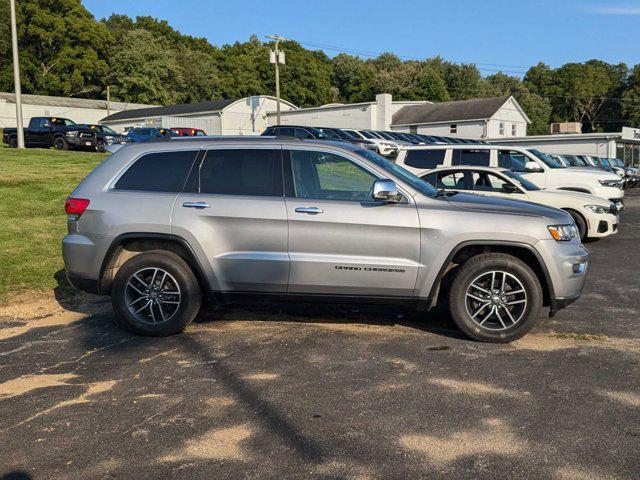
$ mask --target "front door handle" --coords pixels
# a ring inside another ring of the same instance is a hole
[[[317,207],[297,207],[296,209],[295,207],[295,212],[299,213],[316,214],[324,213],[324,210]]]
[[[194,208],[199,209],[210,208],[210,204],[205,202],[198,201],[192,202],[194,201],[188,201],[190,202],[185,202],[181,205],[186,208]]]

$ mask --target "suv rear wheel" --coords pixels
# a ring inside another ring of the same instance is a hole
[[[126,261],[117,272],[112,287],[112,304],[120,323],[126,328],[138,334],[153,336],[166,336],[179,333],[194,319],[200,308],[202,296],[201,289],[191,269],[183,259],[172,252],[157,250],[140,254]]]
[[[473,339],[486,342],[503,343],[510,342],[522,337],[531,329],[539,317],[543,297],[540,283],[535,273],[521,260],[511,255],[500,253],[488,253],[475,256],[462,265],[454,280],[449,293],[449,303],[454,322],[464,333]]]

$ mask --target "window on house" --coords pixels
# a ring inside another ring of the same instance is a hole
[[[409,133],[413,134],[417,134],[418,133],[418,129],[417,126],[413,125],[409,127]]]
[[[514,122],[512,125],[511,132],[512,137],[517,135],[517,126]]]
[[[453,134],[457,134],[457,124],[450,124],[450,133]]]
[[[500,122],[499,125],[499,134],[500,136],[504,136],[505,132],[505,126],[503,122]]]

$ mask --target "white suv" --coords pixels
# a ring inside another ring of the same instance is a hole
[[[566,190],[587,193],[609,200],[615,204],[618,209],[622,209],[624,193],[622,179],[617,175],[604,171],[600,172],[574,167],[566,167],[559,161],[537,150],[511,146],[479,144],[457,144],[450,145],[407,146],[400,150],[396,162],[400,166],[420,176],[431,170],[440,166],[457,166],[462,165],[506,168],[518,173],[539,187],[551,190]]]

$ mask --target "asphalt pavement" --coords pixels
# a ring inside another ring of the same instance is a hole
[[[116,327],[108,299],[99,299],[70,311],[38,319],[0,321],[0,478],[63,479],[67,478],[204,479],[247,478],[389,479],[428,478],[473,479],[640,479],[640,192],[629,194],[617,236],[586,244],[592,255],[588,279],[582,299],[552,319],[544,319],[532,333],[512,345],[483,344],[467,340],[451,324],[445,311],[422,314],[395,309],[300,305],[252,305],[206,312],[182,334],[168,338],[138,338]]]

